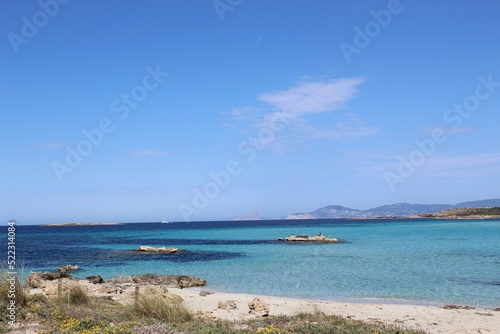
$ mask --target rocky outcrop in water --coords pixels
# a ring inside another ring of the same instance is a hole
[[[279,238],[278,240],[282,241],[297,242],[306,242],[327,243],[335,243],[339,242],[339,240],[335,238],[328,238],[320,234],[316,235],[318,236],[298,235],[299,236],[292,235],[286,238]]]
[[[58,271],[63,274],[65,274],[68,272],[66,271],[75,270],[81,269],[78,266],[74,265],[59,265],[58,267]]]
[[[180,251],[179,249],[175,248],[159,247],[143,246],[139,246],[136,251],[144,252],[163,253],[176,253]]]

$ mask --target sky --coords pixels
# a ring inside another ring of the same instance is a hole
[[[228,220],[239,217],[283,218],[292,213],[313,211],[328,204],[363,209],[400,202],[428,204],[499,198],[500,174],[500,42],[500,2],[492,0],[414,1],[238,0],[5,0],[0,2],[0,221],[17,220],[18,224],[77,222],[134,222]]]

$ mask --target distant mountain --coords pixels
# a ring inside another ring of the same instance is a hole
[[[260,215],[258,210],[253,210],[250,214],[246,216],[238,217],[233,218],[233,220],[237,221],[242,220],[260,220],[262,219]]]
[[[442,211],[463,208],[500,207],[500,199],[490,199],[486,200],[472,201],[459,203],[455,205],[447,204],[419,204],[399,203],[390,205],[386,205],[366,210],[362,210],[354,209],[337,205],[332,205],[324,207],[308,213],[298,213],[289,215],[286,219],[307,219],[342,218],[363,218],[386,217],[399,217],[412,216],[427,213],[434,213]]]

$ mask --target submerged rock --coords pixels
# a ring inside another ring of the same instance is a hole
[[[163,285],[167,287],[176,288],[183,288],[195,286],[204,286],[206,283],[206,281],[200,278],[192,276],[170,275],[142,274],[144,275],[117,276],[113,279],[107,281],[108,283],[121,284],[139,283],[142,284]]]
[[[180,251],[179,249],[175,248],[159,247],[143,246],[139,246],[137,249],[137,251],[146,252],[152,252],[171,253],[176,253]]]
[[[339,242],[339,240],[335,238],[328,238],[320,234],[316,235],[318,236],[298,235],[299,236],[292,235],[286,238],[279,238],[278,240],[282,241],[297,242],[308,242],[329,243],[335,243]]]

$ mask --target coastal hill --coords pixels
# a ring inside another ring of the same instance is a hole
[[[422,214],[428,214],[435,213],[447,210],[471,208],[500,207],[500,199],[483,200],[464,202],[453,205],[449,204],[418,204],[400,203],[381,206],[366,210],[362,210],[354,209],[337,205],[332,205],[324,207],[308,213],[298,213],[289,215],[286,219],[317,219],[340,218],[365,218],[388,217],[399,217],[416,216]]]
[[[497,219],[500,218],[500,207],[488,207],[484,208],[464,208],[448,210],[435,213],[431,213],[421,214],[408,218],[425,218],[448,219],[486,219],[493,218]]]

